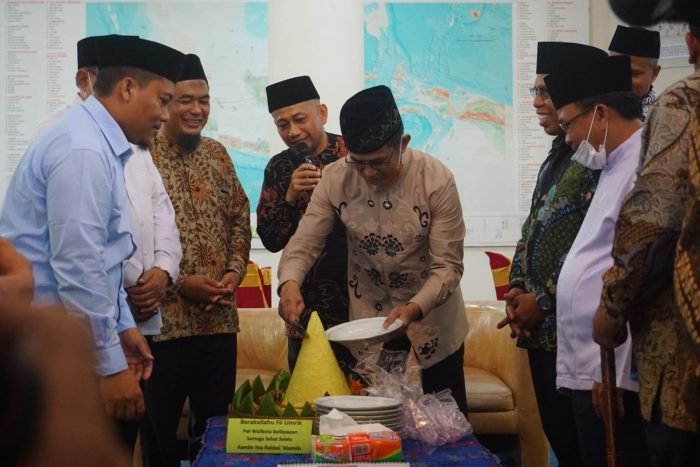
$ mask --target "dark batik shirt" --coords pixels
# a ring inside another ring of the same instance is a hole
[[[647,420],[651,420],[654,407],[658,406],[661,423],[678,430],[697,431],[700,418],[700,353],[685,319],[698,310],[691,290],[698,289],[692,285],[699,271],[697,259],[698,208],[697,187],[700,183],[697,166],[700,155],[700,135],[697,112],[700,107],[700,70],[690,76],[669,87],[651,109],[642,135],[642,157],[635,186],[624,201],[617,221],[612,253],[615,265],[604,274],[600,308],[612,317],[629,321],[637,367],[641,415]]]
[[[510,287],[518,287],[538,296],[547,295],[551,300],[552,308],[538,328],[528,337],[521,335],[518,340],[519,347],[556,351],[556,289],[558,277],[565,258],[579,230],[594,194],[600,172],[591,170],[572,160],[573,151],[564,141],[564,135],[554,138],[549,155],[541,166],[533,195],[530,213],[522,228],[522,237],[517,244],[510,275]]]
[[[317,311],[325,329],[348,321],[347,252],[347,241],[344,227],[340,220],[336,220],[334,228],[328,237],[325,248],[306,276],[301,288],[306,308],[301,318],[302,325],[307,325],[311,311]],[[307,193],[294,205],[288,204],[284,199],[291,182],[292,174],[299,164],[295,162],[289,149],[272,157],[266,167],[260,199],[257,209],[257,232],[266,248],[273,252],[282,250],[296,231],[299,223],[308,205],[310,197]],[[346,156],[346,147],[341,136],[328,133],[328,145],[322,152],[313,158],[313,163],[321,168]],[[293,334],[288,327],[287,335]]]

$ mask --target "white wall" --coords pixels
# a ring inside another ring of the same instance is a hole
[[[271,60],[269,69],[271,82],[302,74],[311,75],[322,98],[329,108],[328,130],[338,132],[338,114],[341,106],[348,97],[364,87],[363,74],[364,67],[363,44],[363,1],[298,0],[293,2],[285,0],[269,0],[269,47]],[[495,251],[511,257],[515,247],[465,247],[464,260],[465,269],[461,285],[464,299],[489,300],[496,298],[488,262],[484,251]],[[610,39],[619,21],[608,7],[608,0],[590,0],[590,44],[606,50]],[[271,253],[263,249],[254,249],[251,253],[251,259],[262,266],[273,266],[273,306],[279,302],[274,291],[277,287],[276,270],[280,255]],[[656,82],[657,93],[679,79],[692,73],[692,67],[664,68]],[[270,148],[275,153],[284,148],[270,120]]]

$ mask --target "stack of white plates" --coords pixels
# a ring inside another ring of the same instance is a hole
[[[314,425],[314,431],[317,432],[320,416],[328,414],[333,408],[337,409],[351,417],[359,424],[379,423],[396,432],[403,436],[405,426],[402,401],[399,399],[384,397],[364,396],[328,396],[315,399],[316,409],[316,417]]]

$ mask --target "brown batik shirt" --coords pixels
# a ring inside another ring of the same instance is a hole
[[[613,249],[614,266],[605,273],[600,306],[613,318],[629,320],[637,365],[642,416],[650,421],[653,407],[658,400],[662,424],[682,430],[696,430],[700,413],[700,382],[698,375],[700,356],[695,350],[690,335],[674,298],[672,283],[674,264],[674,254],[689,196],[689,153],[697,151],[698,144],[692,130],[693,115],[700,103],[700,71],[691,76],[673,85],[653,106],[645,123],[642,146],[642,160],[635,186],[623,203],[617,224]]]
[[[221,280],[225,272],[234,271],[244,278],[250,251],[251,234],[249,201],[237,176],[230,158],[224,146],[215,140],[203,137],[194,151],[186,152],[164,134],[159,133],[150,149],[154,162],[160,173],[174,208],[182,246],[183,254],[180,266],[180,281],[191,275],[204,275],[215,280]],[[174,289],[168,291],[164,304],[160,308],[164,318],[160,336],[156,336],[156,340],[166,340],[185,337],[238,332],[238,315],[235,306],[216,306],[211,310],[205,312],[205,305],[191,302]]]

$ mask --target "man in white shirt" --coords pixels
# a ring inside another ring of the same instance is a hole
[[[167,287],[177,281],[182,251],[173,206],[165,189],[160,175],[152,160],[148,148],[131,143],[133,152],[125,164],[124,171],[125,185],[130,207],[132,236],[136,249],[132,256],[123,263],[124,283],[128,304],[138,328],[144,336],[160,335],[162,320],[159,311],[160,302],[165,296]],[[78,67],[76,74],[77,96],[71,104],[53,114],[39,126],[35,134],[37,136],[72,107],[79,105],[93,94],[93,85],[98,75],[98,43],[108,35],[83,38],[77,43]],[[123,440],[132,448],[137,436],[137,426],[130,424],[120,426]]]
[[[594,467],[605,464],[604,431],[599,409],[593,396],[600,387],[595,383],[600,380],[600,348],[592,339],[592,321],[600,301],[603,274],[613,263],[611,252],[615,226],[623,198],[633,186],[640,153],[642,112],[640,99],[632,93],[630,60],[628,56],[605,57],[582,69],[553,73],[544,79],[557,112],[561,128],[566,134],[566,141],[575,151],[573,159],[594,170],[601,170],[598,186],[585,218],[564,262],[559,278],[557,292],[557,387],[571,394],[583,465]],[[638,385],[631,377],[631,343],[630,339],[616,350],[617,386],[621,388],[624,413],[620,419],[620,446],[622,465],[644,466],[649,464],[639,406]]]

